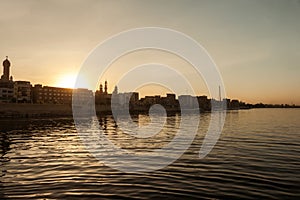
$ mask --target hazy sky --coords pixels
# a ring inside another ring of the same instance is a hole
[[[228,97],[236,98],[253,103],[257,102],[272,103],[291,103],[300,104],[300,95],[299,91],[300,83],[300,0],[248,0],[204,1],[196,0],[192,1],[184,0],[179,1],[171,0],[102,1],[98,0],[45,0],[41,1],[19,0],[0,0],[0,59],[8,55],[12,63],[11,71],[15,80],[30,80],[33,84],[40,83],[47,85],[57,85],[59,80],[69,74],[75,74],[90,52],[101,42],[113,35],[125,30],[138,27],[153,26],[171,28],[189,35],[205,47],[218,66],[224,81]],[[145,52],[139,58],[141,62],[148,57],[157,59],[164,57]],[[111,90],[115,81],[112,74],[105,77],[111,83],[109,90]],[[124,63],[115,66],[124,65],[135,61],[124,58]],[[118,73],[117,68],[113,73]],[[205,87],[202,93],[206,93]]]

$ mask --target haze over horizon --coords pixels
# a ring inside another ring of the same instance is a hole
[[[299,91],[300,57],[300,0],[236,1],[232,0],[224,1],[158,1],[160,0],[146,1],[131,0],[127,1],[67,0],[40,1],[34,0],[16,0],[12,1],[1,1],[0,16],[0,59],[4,60],[7,55],[12,64],[11,72],[15,80],[29,80],[33,84],[39,84],[57,86],[62,86],[61,79],[72,81],[85,59],[95,47],[109,37],[125,30],[141,27],[162,27],[177,30],[193,38],[205,48],[218,66],[223,79],[228,97],[252,103],[295,104],[300,104],[300,95]],[[120,71],[128,69],[128,67],[151,61],[156,62],[160,61],[184,69],[189,65],[172,55],[152,51],[143,51],[123,58],[114,63],[112,69],[103,77],[109,81],[109,91],[112,91],[120,75]],[[197,91],[200,95],[208,93],[204,85],[203,91]],[[142,95],[147,94],[152,94],[152,91],[145,89]]]

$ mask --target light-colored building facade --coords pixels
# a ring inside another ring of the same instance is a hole
[[[192,109],[199,108],[199,106],[198,102],[197,97],[189,95],[180,95],[178,98],[179,104],[180,102],[180,107],[183,108]]]
[[[76,103],[77,105],[84,104],[94,104],[94,98],[93,91],[88,89],[83,88],[79,88],[77,89],[73,89],[73,96],[77,97],[76,98]]]

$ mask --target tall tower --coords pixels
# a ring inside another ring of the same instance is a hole
[[[117,95],[115,94],[118,94],[118,87],[116,85],[113,92],[113,94]]]
[[[105,81],[104,92],[105,94],[109,94],[107,92],[107,81]]]
[[[8,61],[8,56],[6,56],[6,58],[3,62],[3,75],[1,76],[1,80],[5,81],[9,81],[10,67],[11,64],[9,60]]]
[[[100,94],[104,93],[103,92],[103,87],[101,83],[100,85]]]
[[[221,102],[222,101],[221,94],[221,89],[219,85],[219,101]]]

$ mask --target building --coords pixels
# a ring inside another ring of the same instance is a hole
[[[9,60],[8,61],[8,56],[6,56],[6,58],[3,62],[3,75],[2,75],[0,80],[4,82],[7,82],[12,81],[13,77],[12,79],[12,75],[10,78],[10,68],[11,64]]]
[[[14,84],[14,97],[16,102],[19,103],[32,103],[32,96],[31,91],[32,87],[29,81],[15,81]]]
[[[92,105],[90,104],[94,104],[94,97],[93,92],[94,91],[83,88],[79,88],[77,89],[73,89],[73,95],[76,99],[76,102],[72,102],[77,104],[75,105],[87,104]]]
[[[162,105],[167,111],[174,112],[179,110],[179,102],[176,98],[176,95],[174,94],[170,94],[170,93],[165,96],[166,97],[161,97],[160,95],[150,96],[146,96],[143,98],[142,98],[136,103],[138,110],[144,110],[142,111],[149,110],[150,108],[150,107],[156,104]]]
[[[158,104],[160,99],[160,96],[158,95],[154,96],[145,96],[143,99],[142,97],[140,101],[142,105],[143,106],[144,106],[148,108],[153,105],[156,104]]]
[[[15,102],[14,91],[14,85],[13,78],[14,77],[10,76],[10,68],[11,64],[7,56],[6,58],[3,62],[3,75],[1,76],[0,83],[0,102],[7,102],[5,103],[11,102]]]
[[[0,102],[4,102],[7,103],[11,102],[15,102],[14,95],[14,86],[13,82],[4,82],[0,81]]]
[[[132,110],[136,109],[139,104],[139,93],[137,92],[130,92],[118,93],[118,89],[116,85],[115,87],[111,97],[111,108],[114,110],[119,110],[117,111],[124,110]]]
[[[198,103],[199,105],[200,111],[210,111],[211,109],[211,102],[210,98],[209,100],[207,96],[203,95],[201,96],[197,96]]]
[[[199,107],[199,106],[198,102],[197,97],[189,95],[180,95],[178,98],[180,105],[181,108],[184,109],[198,109]]]
[[[234,100],[231,101],[230,104],[229,108],[232,109],[239,109],[240,108],[240,104],[239,100],[234,99]]]
[[[164,107],[169,108],[178,108],[179,104],[177,99],[176,101],[176,96],[177,95],[173,94],[168,93],[166,97],[161,97],[161,103]]]
[[[10,68],[11,64],[7,56],[6,58],[3,62],[3,75],[1,76],[0,83],[0,102],[4,102],[8,103],[12,102],[17,103],[32,103],[32,87],[29,81],[13,81],[13,77],[11,76],[10,75]]]
[[[107,81],[105,81],[104,92],[103,90],[103,86],[104,85],[100,84],[99,88],[100,89],[95,92],[95,103],[99,105],[111,105],[111,102],[112,94],[109,94],[107,88],[108,90],[108,85]]]
[[[72,104],[72,95],[73,89],[67,88],[52,87],[48,86],[43,86],[40,84],[35,84],[32,90],[33,92],[32,97],[33,103],[44,104]]]
[[[113,102],[119,105],[126,105],[124,104],[130,105],[128,104],[132,105],[137,104],[139,100],[139,93],[135,92],[127,92],[123,93],[113,94]]]

